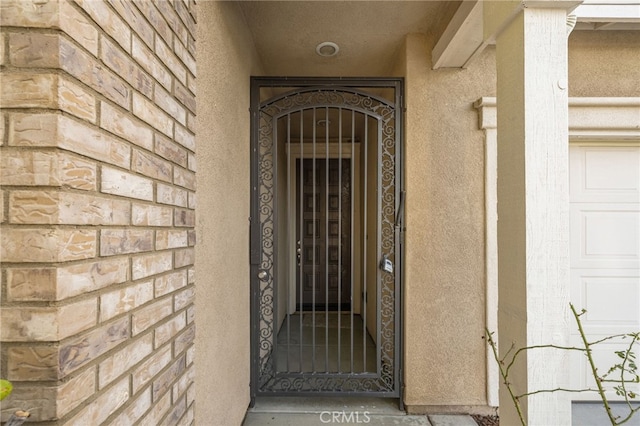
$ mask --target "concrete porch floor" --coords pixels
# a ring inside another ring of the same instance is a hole
[[[247,411],[243,426],[318,426],[330,424],[357,424],[423,426],[477,426],[476,422],[468,415],[409,415],[398,409],[397,400],[384,398],[346,398],[342,399],[325,397],[263,397],[257,399],[255,406]],[[601,403],[597,402],[573,402],[572,407],[572,426],[602,426],[610,424]],[[624,416],[629,412],[625,404],[613,402],[612,407],[616,415]],[[640,426],[640,413],[624,424],[632,426]]]
[[[263,397],[257,399],[254,407],[249,409],[243,423],[244,426],[320,426],[330,424],[406,425],[411,426],[477,426],[476,422],[468,415],[408,415],[403,411],[399,410],[397,400],[386,398],[351,398],[293,397],[284,398],[276,397]]]

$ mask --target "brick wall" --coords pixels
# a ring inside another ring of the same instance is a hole
[[[2,285],[1,376],[14,382],[14,393],[2,403],[2,420],[17,408],[31,409],[32,420],[81,425],[116,424],[191,424],[194,417],[194,336],[195,152],[195,58],[196,12],[194,0],[153,1],[103,0],[2,0],[0,14],[1,115],[0,120],[1,156],[0,193]]]

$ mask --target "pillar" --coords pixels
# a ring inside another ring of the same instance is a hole
[[[496,40],[498,127],[498,276],[499,284],[498,329],[501,357],[514,344],[516,348],[553,343],[560,345],[567,344],[569,336],[569,225],[568,154],[567,34],[566,11],[580,2],[578,1],[486,2],[484,16],[485,36]],[[514,366],[509,380],[517,395],[566,386],[569,382],[568,353],[555,349],[533,349],[525,352]],[[563,392],[532,394],[520,400],[524,417],[529,425],[569,425],[572,419],[569,396]],[[501,384],[500,395],[501,423],[520,424],[518,416],[505,386]]]

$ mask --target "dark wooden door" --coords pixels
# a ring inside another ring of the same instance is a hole
[[[333,310],[349,310],[351,306],[351,229],[352,225],[351,204],[351,164],[349,159],[305,159],[297,161],[297,217],[296,232],[298,248],[300,253],[297,272],[297,302],[298,310],[324,309]],[[302,306],[300,306],[300,291],[302,291]]]

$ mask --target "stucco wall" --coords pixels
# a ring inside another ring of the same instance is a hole
[[[199,25],[198,66],[203,72],[199,82],[197,95],[201,106],[198,116],[198,143],[197,152],[199,168],[207,172],[198,176],[197,230],[200,234],[196,251],[197,274],[199,278],[196,294],[196,309],[200,323],[196,335],[198,375],[196,394],[199,408],[196,415],[196,424],[240,425],[249,402],[249,251],[249,205],[250,201],[249,126],[250,75],[260,75],[259,62],[244,20],[237,4],[226,2],[200,2],[199,7]]]
[[[623,97],[640,96],[640,37],[638,32],[624,31],[573,31],[569,38],[569,95],[573,97],[579,96],[584,97],[617,96]]]
[[[477,114],[470,106],[479,96],[493,95],[495,85],[494,54],[490,49],[467,70],[431,70],[429,59],[434,40],[418,35],[409,35],[406,41],[406,177],[407,181],[405,283],[405,402],[412,411],[422,411],[431,406],[455,405],[460,406],[486,406],[485,387],[485,358],[482,337],[485,318],[484,215],[483,162],[484,150],[482,133],[477,131]]]

